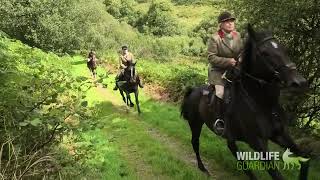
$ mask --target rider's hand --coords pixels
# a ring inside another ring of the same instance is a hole
[[[231,58],[229,61],[229,62],[231,66],[235,66],[237,62],[234,58]]]

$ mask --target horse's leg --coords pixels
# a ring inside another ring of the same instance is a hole
[[[119,90],[121,95],[124,102],[125,103],[126,103],[126,99],[124,95],[123,90],[119,89],[121,90]]]
[[[256,151],[259,152],[263,152],[261,153],[266,154],[268,151],[268,141],[264,141],[263,139],[258,139],[257,138],[256,143],[250,144],[251,148],[252,148]],[[278,169],[269,168],[268,170],[267,170],[269,174],[272,178],[272,179],[277,180],[284,180],[283,176],[281,174]],[[262,161],[268,163],[273,162],[269,160],[264,160]]]
[[[131,97],[129,93],[128,94],[127,93],[128,99],[130,103],[130,105],[129,103],[130,107],[134,107],[134,105],[131,99]]]
[[[287,132],[285,132],[281,134],[270,139],[274,142],[284,148],[289,148],[291,152],[292,152],[299,156],[306,156],[307,153],[303,152],[294,142],[292,138],[291,138]],[[302,162],[300,163],[301,165],[299,179],[302,180],[307,180],[308,178],[309,161],[305,162]]]
[[[136,106],[137,104],[137,108],[139,115],[141,112],[139,102],[138,95],[139,91],[138,93],[138,89],[137,87],[134,93],[135,95]]]
[[[126,92],[126,103],[128,107],[129,105],[129,93]]]
[[[193,119],[188,121],[190,128],[192,132],[192,138],[191,142],[193,147],[194,152],[195,152],[198,165],[198,168],[202,171],[208,173],[208,172],[203,163],[200,156],[199,149],[199,139],[201,132],[203,124],[204,123],[196,119]]]
[[[93,77],[93,71],[92,67],[89,68],[91,76]]]
[[[96,69],[93,69],[92,73],[93,71],[93,78],[96,79]]]
[[[236,142],[232,140],[228,140],[227,143],[229,149],[232,153],[235,158],[237,158],[238,146],[237,148]],[[251,170],[243,170],[248,177],[252,180],[256,180],[257,179],[256,177]],[[245,161],[240,160],[243,162]]]

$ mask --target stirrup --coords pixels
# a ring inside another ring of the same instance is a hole
[[[224,131],[224,126],[225,124],[223,120],[221,119],[217,119],[214,124],[214,127],[215,129]],[[219,122],[223,124],[223,128],[218,128],[217,125]]]

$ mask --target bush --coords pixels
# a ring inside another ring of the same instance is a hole
[[[106,6],[107,10],[107,12],[117,19],[118,19],[127,23],[134,27],[137,26],[137,23],[142,16],[141,12],[135,10],[133,7],[137,4],[136,1],[132,0],[105,0],[104,2]]]
[[[175,72],[173,76],[171,76],[171,78],[164,82],[165,87],[167,91],[169,94],[170,99],[174,101],[174,102],[178,102],[181,101],[187,88],[190,87],[196,87],[205,84],[207,76],[202,74],[196,69],[191,67],[185,66],[186,67],[174,68],[173,72]]]
[[[180,5],[188,5],[192,4],[205,5],[210,5],[215,4],[217,0],[172,0],[173,3]]]
[[[46,54],[39,50],[25,46],[19,42],[17,42],[4,38],[0,38],[0,117],[0,131],[1,135],[0,139],[1,165],[0,173],[3,179],[20,179],[24,177],[31,176],[38,179],[52,170],[54,166],[53,159],[49,154],[51,145],[56,144],[63,134],[68,132],[73,128],[66,122],[71,119],[78,122],[87,116],[86,103],[83,99],[81,86],[85,81],[74,79],[67,70],[69,58],[60,58],[53,54]]]
[[[26,1],[11,0],[9,1],[1,1],[0,12],[0,29],[12,37],[16,38],[32,46],[36,46],[49,51],[73,53],[75,50],[90,49],[92,48],[100,50],[111,48],[115,49],[125,42],[132,42],[137,36],[136,32],[129,26],[124,23],[120,23],[107,13],[104,4],[97,0],[64,0],[60,1],[48,0],[44,3],[44,0]]]
[[[193,37],[195,38],[189,38],[188,45],[185,49],[182,50],[182,52],[184,55],[191,56],[204,56],[206,55],[206,51],[207,49],[206,44],[204,44],[201,38]]]
[[[173,6],[169,1],[163,0],[156,0],[151,2],[151,4],[147,13],[140,23],[143,26],[139,28],[143,31],[143,32],[157,36],[170,36],[178,34],[180,34],[178,22],[176,18],[173,13]]]
[[[216,32],[218,28],[217,18],[216,14],[215,16],[211,16],[206,18],[199,23],[193,30],[193,36],[200,37],[201,37],[204,44],[207,44],[208,39],[213,35],[212,34]]]

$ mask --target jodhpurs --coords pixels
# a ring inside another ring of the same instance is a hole
[[[221,99],[223,99],[224,91],[224,86],[220,85],[215,85],[215,95]]]

